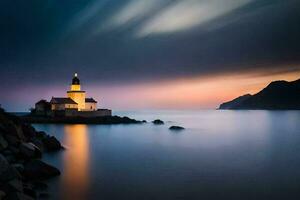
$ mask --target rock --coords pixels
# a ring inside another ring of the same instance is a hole
[[[159,119],[158,119],[155,120],[151,122],[156,125],[161,125],[165,123],[161,120]]]
[[[27,124],[23,124],[22,126],[22,130],[25,137],[27,138],[31,138],[36,137],[36,132],[34,128],[34,127],[31,126]]]
[[[142,123],[147,123],[147,121],[146,120],[142,120]]]
[[[10,180],[15,179],[19,177],[17,172],[8,162],[4,156],[0,154],[0,182],[3,183],[8,182]]]
[[[4,199],[6,195],[6,193],[5,192],[0,190],[0,200]]]
[[[8,134],[7,134],[4,136],[9,145],[11,145],[18,146],[20,143],[20,139],[19,139],[15,136]]]
[[[177,130],[175,131],[183,130],[186,128],[179,126],[172,126],[168,129],[173,130]]]
[[[22,180],[16,179],[12,179],[14,180],[10,180],[8,183],[10,187],[11,186],[14,190],[19,192],[23,192],[23,185],[21,181]]]
[[[15,168],[19,173],[22,173],[24,170],[24,165],[20,163],[17,163],[10,165]]]
[[[35,191],[33,189],[29,188],[25,188],[23,189],[24,193],[25,194],[35,199],[36,199],[37,195]]]
[[[31,180],[41,180],[50,178],[56,176],[60,175],[60,171],[56,168],[43,162],[44,161],[36,160],[32,160],[25,164],[24,169],[23,175],[28,179]]]
[[[14,122],[10,122],[8,128],[7,126],[7,131],[10,135],[14,136],[20,141],[25,141],[26,138],[25,137],[23,133],[21,125],[13,123]]]
[[[15,192],[17,193],[10,194],[8,199],[17,200],[33,200],[35,199],[25,194],[20,192]]]
[[[61,149],[62,149],[61,143],[53,136],[49,136],[45,138],[42,141],[44,145],[46,150],[50,152],[57,151]]]
[[[8,148],[12,153],[14,155],[16,155],[20,153],[20,152],[19,148],[16,147],[12,145],[9,145]]]
[[[17,158],[13,155],[10,155],[6,156],[6,158],[9,163],[13,163],[17,161]]]
[[[47,134],[43,131],[38,131],[37,133],[36,131],[36,136],[39,138],[43,138],[47,137]]]
[[[16,160],[15,154],[9,149],[7,149],[3,151],[2,154],[3,155],[4,155],[8,162],[11,163],[15,162]],[[10,148],[13,146],[8,147]]]
[[[24,157],[29,158],[40,158],[42,154],[40,149],[35,145],[32,143],[22,143],[19,148],[20,152]]]
[[[45,151],[44,143],[43,143],[41,139],[34,137],[36,138],[31,138],[30,142],[31,142],[35,145],[43,152]]]
[[[0,151],[2,151],[8,147],[8,143],[4,138],[1,133],[0,135]]]
[[[33,188],[36,190],[43,191],[41,190],[46,190],[48,187],[49,186],[45,183],[39,181],[35,181],[34,183],[33,181]]]
[[[49,198],[51,196],[47,193],[40,193],[39,196],[40,199]]]

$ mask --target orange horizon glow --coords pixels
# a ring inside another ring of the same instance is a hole
[[[109,87],[102,87],[92,86],[91,88],[87,87],[87,90],[90,90],[89,94],[95,94],[95,98],[100,99],[100,107],[106,106],[107,107],[117,109],[189,109],[215,109],[222,103],[228,101],[245,94],[255,94],[267,86],[271,81],[280,80],[292,81],[300,78],[300,71],[295,71],[293,72],[287,72],[278,74],[262,75],[258,73],[251,73],[227,75],[222,75],[206,77],[184,79],[180,79],[169,81],[165,81],[154,83],[134,85],[128,85]]]
[[[278,72],[278,68],[273,70],[250,72],[237,72],[234,74],[225,74],[202,76],[191,78],[186,78],[160,81],[145,83],[120,83],[112,85],[103,85],[100,83],[89,84],[89,80],[83,79],[82,84],[83,90],[87,91],[86,97],[92,97],[98,101],[98,108],[108,108],[114,110],[133,110],[156,109],[215,109],[222,103],[233,99],[237,97],[249,93],[254,94],[265,88],[271,81],[281,80],[292,81],[300,78],[300,69],[296,67],[294,71],[288,71],[290,68],[286,71]],[[22,93],[30,93],[35,95],[28,96],[24,95],[23,98],[19,98],[20,93],[18,89],[16,92],[11,95],[17,104],[28,103],[24,107],[30,108],[36,102],[42,98],[49,99],[53,96],[64,96],[69,86],[67,82],[65,85],[58,84],[49,86],[48,87],[36,85],[28,87],[22,87]]]

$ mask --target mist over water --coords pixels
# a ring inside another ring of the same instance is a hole
[[[150,121],[158,118],[165,121],[165,125],[156,126],[151,123],[136,125],[35,125],[35,128],[56,136],[65,146],[67,150],[52,154],[45,155],[43,159],[61,170],[62,175],[49,181],[49,191],[54,199],[197,199],[296,199],[300,197],[299,187],[300,173],[300,111],[220,111],[208,110],[206,111],[143,111],[115,112],[114,114]],[[185,126],[186,130],[179,132],[172,132],[168,128],[173,125]]]

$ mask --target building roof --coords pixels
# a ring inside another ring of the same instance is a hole
[[[85,102],[90,103],[97,103],[97,101],[96,101],[92,98],[85,98]]]
[[[38,104],[48,104],[50,103],[43,99],[39,101],[35,104],[37,105]]]
[[[70,98],[64,98],[56,97],[52,97],[51,101],[49,102],[52,104],[78,104]]]

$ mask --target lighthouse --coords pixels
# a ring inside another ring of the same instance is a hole
[[[92,98],[93,97],[86,98],[86,92],[81,89],[81,84],[77,73],[75,73],[72,80],[69,91],[67,91],[67,97],[52,97],[50,101],[42,100],[36,103],[35,112],[41,115],[67,117],[95,117],[110,116],[112,115],[112,111],[108,109],[97,109],[97,101]]]
[[[74,101],[78,104],[78,111],[82,111],[85,110],[85,106],[86,92],[81,90],[80,79],[79,81],[78,75],[79,74],[75,73],[73,78],[72,81],[71,86],[69,91],[67,91],[67,97],[71,98]]]

